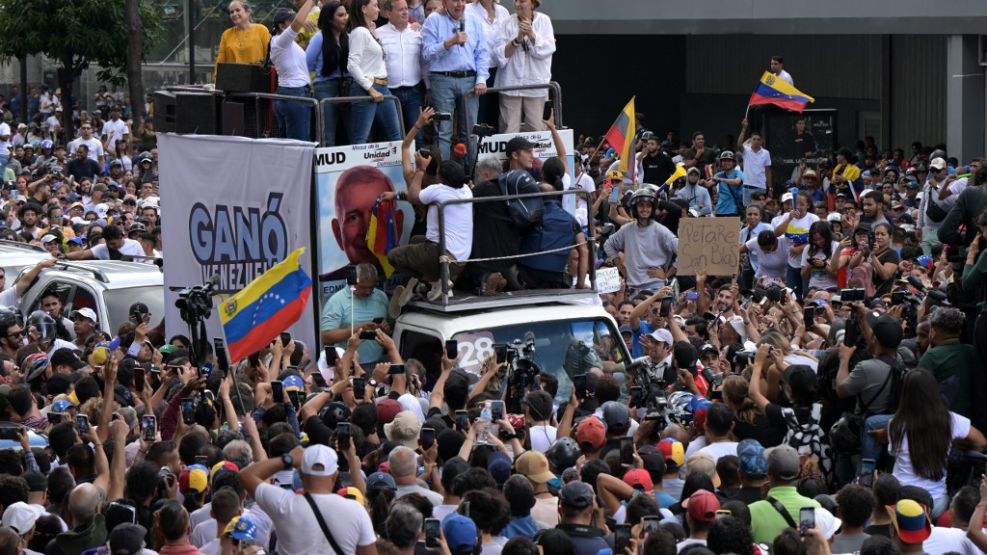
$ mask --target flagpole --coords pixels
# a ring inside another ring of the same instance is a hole
[[[746,109],[744,118],[745,120],[748,119],[749,111],[751,107],[751,104],[748,104]]]
[[[605,134],[603,137],[587,160],[592,161],[596,155],[599,151],[606,139]],[[580,171],[577,175],[574,181],[578,181],[578,180],[584,172],[581,160],[579,165]]]

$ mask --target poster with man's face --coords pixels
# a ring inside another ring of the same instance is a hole
[[[321,296],[325,299],[344,286],[348,267],[364,262],[376,265],[383,275],[379,260],[367,244],[366,238],[371,220],[371,211],[380,194],[388,191],[403,192],[407,190],[402,173],[400,146],[401,142],[389,142],[322,148],[316,150],[316,196],[318,215],[318,271]],[[411,203],[398,200],[395,221],[399,246],[407,244],[415,218]]]

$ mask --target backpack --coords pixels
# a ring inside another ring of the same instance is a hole
[[[539,197],[533,198],[514,198],[506,201],[509,215],[513,223],[521,229],[526,230],[540,221],[544,212],[544,199]],[[524,170],[513,170],[498,177],[498,184],[501,194],[507,196],[514,196],[541,192],[538,185],[528,172]]]
[[[897,410],[901,395],[905,371],[904,366],[895,358],[884,356],[877,358],[890,366],[889,386],[890,392],[890,404],[886,410],[888,414],[893,414]]]
[[[804,422],[799,422],[794,410],[790,408],[781,408],[786,426],[786,434],[783,442],[796,450],[805,463],[805,459],[814,459],[821,471],[827,476],[831,469],[831,462],[830,447],[828,443],[826,434],[820,424],[822,405],[816,402],[812,406],[809,418]]]

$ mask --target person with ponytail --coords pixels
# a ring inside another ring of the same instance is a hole
[[[932,372],[919,368],[906,374],[903,381],[901,396],[898,407],[884,433],[890,441],[889,451],[894,458],[893,474],[903,486],[917,486],[929,492],[933,500],[932,517],[934,521],[948,508],[949,500],[946,487],[947,460],[952,445],[959,439],[976,450],[987,449],[987,441],[981,431],[972,426],[969,419],[949,411],[941,396],[938,382]]]
[[[346,6],[337,0],[330,0],[320,11],[318,25],[320,30],[312,38],[306,50],[306,60],[309,71],[314,73],[314,95],[317,100],[348,95],[346,84],[349,80],[347,69],[347,63],[349,52],[349,39],[347,28],[349,16]],[[335,104],[324,104],[323,108],[324,146],[336,146],[338,121],[340,106]],[[346,143],[345,139],[339,136],[339,143]]]
[[[772,447],[780,444],[785,439],[786,428],[773,421],[769,420],[749,393],[749,381],[736,373],[725,377],[721,389],[723,397],[723,402],[735,413],[735,424],[733,432],[737,440],[752,439],[756,440],[765,447]]]
[[[307,98],[311,97],[310,86],[311,82],[307,65],[305,52],[297,43],[295,39],[307,20],[307,16],[315,4],[315,0],[305,0],[297,14],[285,9],[276,10],[274,17],[274,33],[270,44],[269,57],[278,74],[278,85],[276,91],[277,95]],[[295,101],[275,100],[274,107],[279,129],[284,137],[304,141],[311,140],[311,125],[312,107],[306,103]]]
[[[561,196],[544,198],[544,211],[541,222],[535,225],[522,239],[521,254],[543,253],[530,256],[524,256],[518,260],[520,277],[526,288],[532,289],[551,288],[571,288],[571,277],[565,273],[570,257],[571,250],[575,250],[578,258],[575,271],[576,287],[580,289],[590,287],[586,280],[589,266],[589,252],[585,237],[577,220],[563,209]],[[545,161],[542,167],[542,179],[541,188],[543,192],[562,192],[567,171],[565,149],[554,122],[554,117],[550,117],[545,123],[552,133],[558,156]]]

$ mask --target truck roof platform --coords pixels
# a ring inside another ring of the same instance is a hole
[[[519,307],[562,302],[590,302],[595,295],[594,289],[531,289],[529,290],[507,291],[488,296],[481,296],[474,293],[462,291],[453,291],[451,296],[447,298],[445,303],[440,302],[432,302],[422,299],[416,299],[409,302],[407,306],[417,309],[448,313],[452,313],[485,310],[509,307]]]

